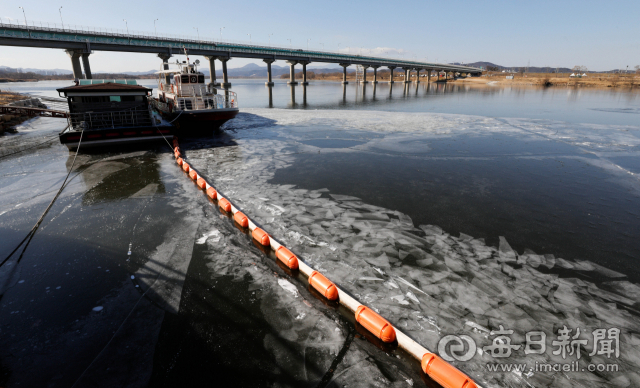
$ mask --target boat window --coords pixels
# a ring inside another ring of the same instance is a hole
[[[80,96],[82,104],[83,103],[95,103],[106,102],[110,101],[108,96],[85,96],[81,97]]]
[[[181,78],[181,83],[189,83],[189,76],[187,75],[182,75]]]
[[[187,110],[191,110],[193,108],[192,105],[192,101],[190,100],[185,100],[185,105]]]
[[[121,97],[119,96],[109,96],[109,101],[112,102],[121,102]]]
[[[121,96],[121,101],[124,102],[131,102],[136,101],[135,96]]]
[[[205,78],[204,75],[199,75],[198,78],[198,83],[203,83],[205,82]]]

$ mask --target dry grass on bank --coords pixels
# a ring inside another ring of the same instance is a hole
[[[8,104],[8,103],[19,100],[24,99],[25,97],[17,93],[12,92],[8,91],[1,91],[0,94],[0,105]]]
[[[572,77],[567,73],[536,73],[514,74],[514,79],[510,80],[505,78],[510,73],[489,72],[479,78],[472,78],[468,80],[469,82],[480,83],[497,83],[507,85],[525,85],[548,86],[576,86],[595,87],[618,88],[640,88],[640,74],[611,74],[589,73],[584,77]]]

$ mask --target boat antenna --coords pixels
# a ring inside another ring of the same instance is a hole
[[[183,47],[185,54],[186,58],[187,56],[187,64],[189,64],[189,59],[186,47],[184,45]]]

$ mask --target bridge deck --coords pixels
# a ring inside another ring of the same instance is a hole
[[[235,57],[316,62],[358,64],[362,65],[441,70],[478,74],[483,70],[473,67],[414,61],[400,59],[365,56],[323,51],[241,44],[218,41],[195,40],[186,38],[157,36],[140,33],[125,33],[96,29],[76,29],[12,24],[0,23],[0,45],[70,49],[80,49],[88,52],[92,50],[180,54],[185,47],[194,55],[218,56],[230,58]]]

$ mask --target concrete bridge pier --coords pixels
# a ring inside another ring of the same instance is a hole
[[[227,66],[227,62],[232,58],[219,58],[222,64],[223,74],[223,82],[221,85],[222,88],[226,90],[231,88],[231,83],[229,83],[228,77]]]
[[[420,83],[420,73],[421,69],[417,68],[416,71],[416,83]]]
[[[66,54],[67,53],[71,60],[74,79],[82,79],[83,77],[82,71],[80,63],[80,58],[82,54],[82,52],[77,50],[65,50]]]
[[[215,56],[205,56],[205,58],[209,60],[210,81],[209,86],[213,88],[220,85],[216,82],[216,79],[215,60],[218,58]]]
[[[159,53],[157,56],[162,60],[163,64],[163,70],[169,70],[169,65],[168,61],[171,57],[171,54],[165,53]],[[171,82],[171,77],[168,73],[165,76],[165,82],[168,86]]]
[[[432,69],[428,69],[427,74],[427,84],[431,83],[430,82],[431,74],[432,73]]]
[[[290,85],[297,85],[297,83],[295,80],[295,65],[299,62],[295,61],[287,61],[287,62],[290,66],[290,79],[288,83]]]
[[[394,83],[394,78],[393,80],[394,75],[394,71],[395,67],[391,66],[388,67],[390,71],[390,78],[389,83],[392,84]]]
[[[89,57],[90,53],[88,52],[84,52],[86,53],[82,53],[82,63],[84,71],[85,77],[85,79],[92,79],[92,75],[89,61]]]
[[[272,80],[272,68],[271,66],[274,61],[275,63],[275,60],[273,59],[264,59],[263,61],[267,64],[268,80],[265,84],[267,86],[274,86],[274,82]]]
[[[368,82],[366,77],[367,75],[367,69],[370,67],[366,65],[363,65],[363,78],[362,82],[363,84],[367,84]]]
[[[374,85],[378,83],[377,78],[377,68],[380,66],[373,66],[372,65],[374,78],[373,83]]]
[[[410,77],[411,74],[410,73],[412,69],[410,68],[402,68],[405,72],[405,76],[404,83],[409,83],[411,82]]]
[[[304,86],[308,85],[307,79],[306,66],[311,62],[300,62],[302,65],[303,81],[301,84]]]
[[[348,84],[347,79],[347,66],[348,68],[349,64],[343,63],[338,64],[343,67],[343,79],[342,83],[343,85],[347,85]]]

